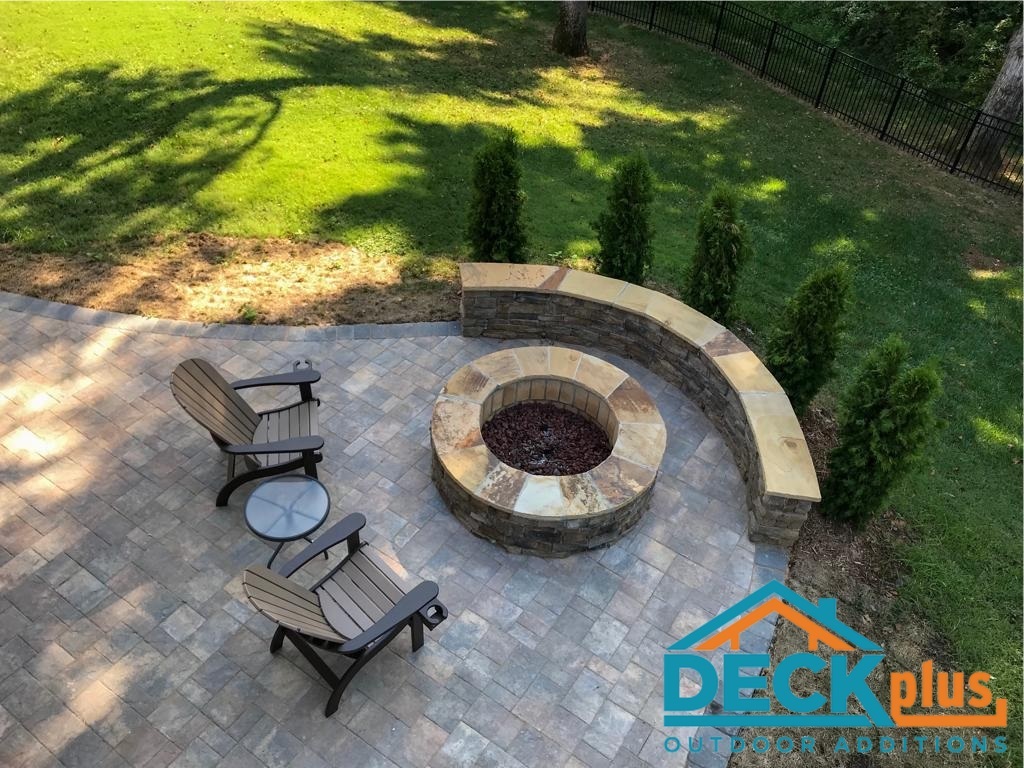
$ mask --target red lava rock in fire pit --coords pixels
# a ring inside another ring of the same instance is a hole
[[[483,437],[487,445],[500,460],[516,468],[534,475],[573,475],[583,473],[596,466],[609,456],[612,450],[607,435],[601,427],[584,416],[547,402],[526,402],[509,406],[492,417],[482,428]]]

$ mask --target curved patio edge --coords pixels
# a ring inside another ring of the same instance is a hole
[[[324,326],[303,326],[206,323],[155,318],[94,309],[45,300],[23,295],[0,291],[0,309],[26,313],[48,318],[123,331],[141,332],[198,338],[268,341],[326,341],[360,339],[443,336],[460,335],[460,323],[456,321],[384,324],[359,324]]]
[[[674,384],[693,400],[722,434],[744,476],[747,489],[749,538],[785,544],[795,541],[812,503],[821,501],[816,475],[802,430],[785,392],[758,357],[728,329],[683,303],[661,293],[615,279],[555,266],[468,263],[460,265],[462,284],[462,335],[504,338],[538,338],[600,348],[633,359]]]

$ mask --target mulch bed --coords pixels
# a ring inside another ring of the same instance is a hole
[[[601,463],[611,452],[611,446],[604,430],[584,416],[549,403],[531,402],[512,405],[492,417],[482,428],[483,438],[491,450],[502,462],[534,475],[558,476],[580,474]]]

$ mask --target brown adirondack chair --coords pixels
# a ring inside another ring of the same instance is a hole
[[[334,525],[276,572],[262,566],[248,568],[243,575],[243,587],[249,599],[258,611],[278,625],[269,649],[276,654],[287,637],[332,689],[324,712],[328,718],[337,710],[343,692],[361,668],[408,626],[414,652],[423,646],[423,626],[432,630],[448,616],[447,608],[438,600],[438,584],[426,580],[413,587],[391,569],[375,551],[360,540],[359,532],[366,522],[365,516],[357,513],[348,516]],[[309,590],[289,577],[319,555],[345,541],[348,550],[343,559]],[[352,658],[352,663],[339,678],[313,646]]]
[[[174,397],[186,412],[210,433],[214,441],[227,456],[227,481],[217,494],[217,506],[226,506],[232,492],[246,482],[302,468],[311,477],[317,477],[316,464],[322,460],[323,439],[318,435],[318,399],[313,398],[311,385],[321,379],[320,373],[308,366],[296,365],[294,370],[287,373],[237,381],[229,383],[212,364],[195,357],[180,363],[171,375],[171,389]],[[238,390],[256,387],[298,385],[301,401],[287,406],[258,413],[238,394]]]

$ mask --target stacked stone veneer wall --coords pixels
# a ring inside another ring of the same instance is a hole
[[[604,349],[634,360],[675,385],[697,404],[725,439],[746,482],[750,539],[788,544],[794,542],[813,502],[821,500],[812,461],[798,422],[785,393],[758,358],[727,329],[684,304],[665,295],[624,282],[564,268],[535,265],[462,264],[462,335],[504,338],[537,338]]]
[[[649,506],[653,482],[621,506],[599,513],[569,519],[552,517],[548,519],[526,518],[495,504],[491,504],[463,488],[446,469],[435,454],[432,469],[434,482],[453,515],[471,532],[514,553],[559,558],[591,549],[607,546],[620,538],[636,524]]]

